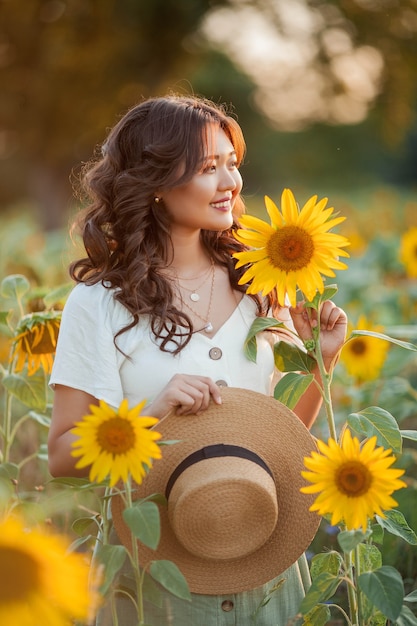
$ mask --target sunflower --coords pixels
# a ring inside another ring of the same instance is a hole
[[[48,375],[52,371],[53,359],[56,347],[62,312],[52,310],[41,312],[31,313],[22,317],[16,331],[16,335],[13,341],[12,360],[17,359],[14,368],[16,373],[22,371],[26,362],[28,366],[28,372],[29,376],[34,374],[41,366]]]
[[[73,619],[83,621],[90,615],[90,607],[96,603],[95,592],[89,590],[90,565],[83,554],[68,551],[69,544],[63,536],[50,534],[39,528],[34,529],[26,528],[24,522],[17,518],[10,517],[0,521],[0,623],[5,625],[34,626],[71,626]]]
[[[358,382],[370,381],[376,379],[379,375],[385,362],[389,348],[389,343],[385,340],[376,338],[371,336],[361,335],[349,340],[342,349],[340,358],[349,374],[355,378]],[[383,326],[373,326],[364,315],[359,317],[357,325],[357,330],[368,330],[374,332],[383,332]]]
[[[361,446],[358,439],[351,436],[350,431],[346,428],[340,446],[335,440],[330,438],[327,445],[319,439],[317,443],[320,453],[313,451],[310,457],[304,458],[304,464],[309,471],[302,471],[302,477],[314,484],[300,488],[303,493],[320,493],[309,510],[317,511],[319,515],[331,514],[331,524],[336,525],[342,520],[348,530],[360,529],[366,531],[368,520],[377,515],[384,517],[384,511],[389,510],[398,504],[391,496],[394,491],[407,486],[399,478],[405,471],[401,469],[389,469],[396,459],[391,453],[391,449],[376,448],[376,437],[372,437]]]
[[[120,478],[127,483],[129,473],[139,485],[146,473],[145,466],[151,467],[153,459],[161,458],[160,448],[156,442],[161,435],[149,428],[158,422],[157,418],[146,416],[139,416],[146,400],[129,410],[128,402],[125,398],[116,411],[101,399],[98,406],[90,405],[91,414],[85,416],[82,421],[77,423],[71,431],[78,439],[72,443],[74,449],[71,454],[75,457],[81,457],[76,464],[76,468],[82,468],[91,465],[90,472],[90,480],[100,482],[110,475],[110,486],[114,486]]]
[[[296,305],[296,291],[297,285],[310,302],[318,291],[323,293],[324,287],[322,274],[329,277],[335,277],[333,269],[347,269],[346,265],[338,260],[339,256],[349,257],[348,253],[342,249],[350,243],[346,238],[328,231],[346,218],[332,216],[333,208],[325,208],[327,201],[326,197],[317,203],[317,196],[311,197],[300,211],[291,190],[284,189],[281,200],[282,214],[270,197],[265,197],[266,208],[271,221],[270,225],[255,216],[242,216],[240,220],[245,229],[238,229],[235,235],[237,240],[254,249],[236,253],[232,255],[239,260],[235,267],[250,265],[239,281],[240,284],[250,283],[246,292],[255,294],[261,292],[265,295],[276,288],[280,305],[284,306],[286,293],[292,306]]]
[[[413,278],[417,278],[417,227],[412,227],[403,234],[400,244],[400,260],[404,265],[408,277]]]

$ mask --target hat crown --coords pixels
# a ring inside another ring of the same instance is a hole
[[[175,481],[170,493],[168,503],[168,515],[174,532],[178,540],[188,552],[202,559],[224,560],[244,557],[258,549],[271,537],[278,519],[278,503],[275,483],[271,475],[258,463],[239,456],[224,456],[204,459],[186,468]]]

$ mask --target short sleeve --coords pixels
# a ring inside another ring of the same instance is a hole
[[[61,384],[83,391],[116,407],[123,400],[123,392],[119,371],[125,356],[115,347],[114,334],[129,322],[129,315],[126,309],[114,300],[112,291],[99,284],[90,286],[79,284],[73,289],[64,307],[53,368],[49,385]]]

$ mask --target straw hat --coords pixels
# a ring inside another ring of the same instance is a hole
[[[155,426],[163,439],[180,441],[163,448],[163,458],[156,462],[142,483],[134,492],[134,500],[157,492],[166,494],[168,506],[160,506],[161,538],[156,552],[139,542],[139,560],[142,565],[154,560],[166,559],[175,563],[184,575],[192,592],[202,594],[221,594],[242,592],[262,585],[280,574],[298,559],[310,544],[321,520],[318,515],[308,510],[315,497],[300,493],[300,487],[306,484],[301,475],[304,457],[316,448],[313,437],[293,412],[275,399],[253,391],[234,388],[222,388],[222,405],[211,404],[206,411],[197,416],[178,416],[170,414]],[[123,500],[119,495],[112,497],[112,512],[115,528],[123,544],[131,549],[131,534],[123,519]]]

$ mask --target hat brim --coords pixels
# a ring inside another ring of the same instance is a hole
[[[139,560],[141,566],[154,560],[164,559],[174,562],[185,577],[191,592],[212,595],[243,592],[265,584],[283,572],[297,560],[309,546],[314,537],[321,518],[308,510],[314,500],[314,496],[300,493],[300,488],[307,484],[300,473],[305,469],[303,459],[316,449],[314,438],[296,415],[287,407],[273,398],[250,390],[233,388],[222,388],[222,405],[217,405],[212,402],[207,410],[197,416],[178,416],[171,414],[159,422],[155,428],[162,436],[162,440],[180,440],[163,448],[163,458],[155,462],[141,485],[135,485],[133,499],[143,498],[155,493],[164,493],[168,481],[174,469],[189,455],[204,446],[221,443],[240,446],[250,449],[263,459],[272,471],[277,489],[278,519],[274,532],[262,547],[245,557],[229,560],[214,560],[200,558],[188,552],[177,539],[170,525],[166,506],[160,506],[161,538],[157,549],[153,550],[139,542]],[[123,518],[124,503],[121,496],[115,495],[112,499],[112,514],[115,528],[121,542],[131,550],[131,534]]]

